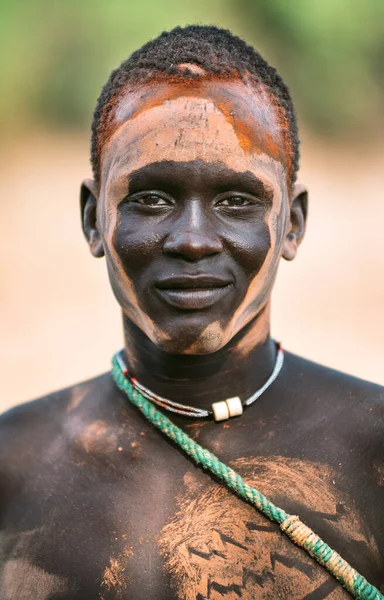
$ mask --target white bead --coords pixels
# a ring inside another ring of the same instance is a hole
[[[220,401],[212,404],[212,409],[215,421],[220,421],[225,420],[229,418],[229,409],[227,404],[226,401]]]
[[[231,397],[233,398],[229,398],[225,401],[227,405],[229,414],[230,417],[234,417],[243,414],[243,406],[239,397]]]

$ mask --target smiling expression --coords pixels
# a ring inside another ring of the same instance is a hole
[[[98,223],[112,288],[125,316],[138,326],[156,345],[171,353],[202,354],[213,352],[222,347],[263,309],[268,302],[289,227],[289,159],[284,134],[284,120],[267,91],[238,81],[219,82],[199,81],[186,84],[164,83],[125,90],[116,103],[112,128],[100,155],[100,184],[98,194]]]

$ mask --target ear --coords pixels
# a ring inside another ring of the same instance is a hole
[[[104,257],[104,249],[100,233],[98,228],[97,217],[97,210],[96,187],[95,181],[91,179],[87,179],[82,182],[80,194],[81,215],[83,231],[88,242],[91,252],[94,257]]]
[[[282,256],[287,260],[292,260],[296,257],[297,250],[305,234],[307,216],[308,194],[307,190],[304,185],[297,183],[294,187],[291,198],[290,209],[290,217],[288,229],[284,243]]]

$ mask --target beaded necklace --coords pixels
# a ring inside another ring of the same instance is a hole
[[[293,542],[304,550],[320,564],[328,570],[355,599],[368,600],[384,600],[384,596],[337,553],[332,549],[295,515],[290,515],[275,505],[257,489],[248,485],[239,474],[225,464],[219,461],[217,457],[194,441],[181,429],[174,424],[167,416],[163,414],[137,389],[132,384],[122,371],[121,364],[116,353],[112,360],[112,375],[116,384],[126,395],[132,404],[137,407],[148,420],[174,442],[178,444],[195,462],[211,472],[226,483],[228,487],[254,506],[263,514],[271,520],[279,524],[280,528]]]
[[[146,398],[162,408],[175,413],[197,418],[214,417],[215,421],[220,421],[225,420],[231,417],[240,416],[243,412],[243,408],[249,406],[254,402],[269,388],[279,375],[284,361],[284,353],[280,342],[276,342],[277,355],[273,372],[263,386],[242,403],[240,397],[232,397],[212,404],[212,410],[207,410],[185,405],[169,400],[158,395],[153,392],[140,383],[136,378],[129,374],[129,371],[124,359],[123,350],[116,354],[116,359],[124,375],[128,377],[133,387]]]

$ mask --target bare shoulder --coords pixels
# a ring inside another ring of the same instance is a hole
[[[32,467],[34,462],[39,460],[39,456],[49,448],[54,441],[63,437],[63,433],[68,429],[68,425],[74,417],[84,425],[95,416],[114,391],[110,375],[107,373],[92,379],[11,408],[0,416],[0,470],[5,471],[15,470],[19,472],[27,470]]]
[[[384,416],[384,387],[382,386],[308,360],[288,352],[286,353],[285,368],[292,385],[295,394],[301,397],[305,397],[308,403],[308,391],[311,390],[311,403],[322,404],[329,408],[334,407],[335,410],[347,410],[349,419],[362,418],[364,414],[370,421],[376,416]]]
[[[56,469],[61,473],[61,477],[70,479],[74,464],[87,464],[96,460],[105,461],[106,454],[111,453],[112,444],[117,438],[116,431],[122,422],[130,420],[126,410],[126,403],[113,381],[109,372],[103,375],[15,407],[0,415],[0,522],[7,510],[31,483],[45,477],[46,473]]]
[[[365,452],[370,448],[379,455],[384,456],[384,387],[310,361],[287,352],[285,368],[290,381],[290,388],[298,404],[298,410],[308,407],[312,414],[326,421],[328,430],[336,433],[348,446],[352,444],[355,448],[360,447]]]
[[[285,368],[292,372],[300,385],[304,383],[304,387],[316,385],[319,393],[323,392],[333,397],[336,396],[343,398],[347,402],[348,398],[356,401],[371,400],[384,406],[384,387],[378,384],[373,383],[343,372],[309,360],[289,352],[285,352]]]

